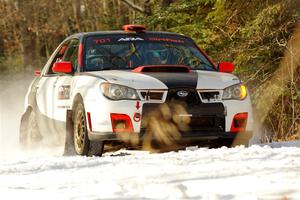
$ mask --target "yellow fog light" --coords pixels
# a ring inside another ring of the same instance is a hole
[[[245,85],[241,85],[241,89],[240,98],[242,100],[246,98],[247,94],[247,89]]]

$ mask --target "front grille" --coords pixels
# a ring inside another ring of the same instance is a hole
[[[221,131],[221,132],[225,131],[225,118],[220,116],[196,116],[191,118],[191,123],[189,124],[192,130],[192,131],[197,132],[197,131],[202,132],[213,131],[217,131],[215,132]]]
[[[195,89],[179,88],[175,88],[177,89],[169,89],[167,99],[167,101],[177,101],[186,103],[188,105],[195,105],[199,103],[200,101],[199,95]]]
[[[209,104],[200,102],[199,104],[186,107],[186,113],[177,113],[180,117],[184,117],[189,116],[191,120],[188,125],[190,129],[187,131],[190,132],[206,133],[213,132],[225,132],[225,109],[223,103],[211,103]],[[161,104],[153,103],[146,103],[143,105],[142,122],[141,127],[144,131],[147,127],[147,119],[152,115],[157,118],[159,116],[158,113],[162,113],[162,110],[159,109]],[[171,118],[171,122],[173,122],[172,120]]]

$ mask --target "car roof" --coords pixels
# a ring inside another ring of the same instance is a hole
[[[110,35],[127,34],[152,34],[165,35],[169,35],[183,37],[188,38],[190,38],[182,34],[169,32],[159,31],[142,31],[138,32],[132,31],[125,31],[117,30],[115,31],[103,31],[87,32],[83,32],[74,34],[68,37],[68,38],[79,37],[97,36],[98,35]]]

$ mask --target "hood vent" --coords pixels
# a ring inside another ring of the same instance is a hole
[[[154,72],[158,72],[175,73],[189,73],[191,70],[189,66],[179,65],[149,65],[145,66],[140,66],[136,68],[133,70],[132,71],[137,73],[141,73],[146,72],[144,73],[150,72],[150,73]]]

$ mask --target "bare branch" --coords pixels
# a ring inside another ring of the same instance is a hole
[[[144,13],[145,13],[145,10],[141,7],[133,3],[132,1],[128,0],[121,0],[121,2],[122,2],[131,8],[139,12]]]

